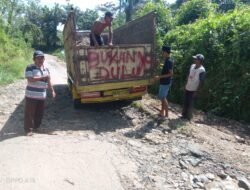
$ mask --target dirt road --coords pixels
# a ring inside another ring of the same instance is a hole
[[[42,133],[38,133],[31,136],[25,136],[23,130],[23,112],[24,104],[23,100],[26,81],[23,79],[13,84],[0,87],[0,190],[37,190],[44,189],[55,190],[59,189],[68,190],[92,190],[147,189],[151,190],[192,189],[207,189],[211,190],[228,189],[250,189],[250,167],[249,126],[212,116],[206,116],[198,111],[196,118],[191,123],[178,119],[180,108],[175,105],[171,105],[170,120],[162,121],[155,118],[155,114],[158,112],[159,102],[149,96],[145,96],[142,101],[132,103],[124,102],[89,105],[84,105],[82,109],[74,110],[68,91],[66,83],[66,74],[65,65],[53,56],[46,55],[46,65],[50,70],[57,95],[55,100],[48,98],[46,105],[46,110],[42,126]]]

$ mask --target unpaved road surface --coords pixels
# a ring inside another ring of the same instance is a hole
[[[53,190],[128,190],[170,190],[180,189],[185,190],[190,189],[225,190],[250,189],[250,154],[249,125],[223,119],[197,112],[193,122],[189,122],[179,119],[180,107],[176,105],[171,105],[170,119],[163,121],[158,119],[156,115],[160,106],[159,101],[146,95],[142,101],[130,102],[121,102],[89,105],[85,105],[80,109],[74,111],[66,83],[66,74],[65,65],[55,57],[46,54],[46,64],[50,69],[57,96],[54,100],[49,97],[46,103],[46,110],[41,128],[42,132],[33,134],[33,136],[25,136],[23,130],[24,90],[27,83],[24,79],[12,84],[0,87],[0,190],[42,190],[46,189]]]

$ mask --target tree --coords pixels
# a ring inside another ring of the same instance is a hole
[[[21,15],[21,14],[24,10],[24,5],[22,0],[1,0],[0,5],[0,14],[3,19],[4,24],[5,22],[6,28],[6,32],[10,34],[13,34],[14,31],[14,33],[17,31],[15,27],[14,27],[18,21]]]
[[[108,3],[103,4],[99,6],[98,6],[96,10],[97,12],[101,12],[101,15],[104,15],[105,13],[105,12],[109,11],[113,13],[114,15],[115,13],[115,18],[112,23],[114,29],[115,28],[116,28],[124,24],[125,22],[125,15],[122,11],[121,13],[121,7],[114,4],[115,3],[110,2]]]
[[[50,8],[46,6],[43,7],[38,4],[34,1],[31,1],[27,6],[25,14],[25,20],[23,21],[23,25],[20,26],[21,32],[22,30],[23,35],[28,42],[32,43],[32,46],[36,48],[52,49],[56,47],[60,40],[57,35],[57,27],[59,24],[64,22],[66,18],[66,14],[64,9],[57,4],[54,5],[54,7]]]
[[[166,34],[165,38],[165,42],[172,45],[171,46],[175,51],[173,55],[176,63],[175,66],[175,85],[173,86],[171,95],[169,98],[173,101],[181,102],[182,98],[182,89],[185,84],[186,74],[192,62],[192,56],[198,52],[204,54],[205,58],[205,65],[208,75],[203,89],[200,94],[200,99],[199,104],[200,108],[225,116],[237,119],[243,119],[250,122],[250,112],[248,111],[250,108],[249,96],[250,92],[250,62],[249,64],[250,57],[249,50],[250,37],[249,33],[250,23],[250,13],[249,6],[246,5],[231,11],[221,14],[212,14],[207,18],[199,20],[191,24],[178,26]]]
[[[41,27],[46,45],[47,48],[52,49],[56,47],[59,40],[59,39],[57,36],[57,28],[58,24],[62,22],[62,20],[65,20],[65,16],[66,16],[64,11],[58,4],[54,4],[56,5],[51,9],[50,9],[47,7],[46,6],[42,8],[42,12],[43,14],[42,16]]]
[[[104,16],[105,12],[109,11],[113,13],[116,13],[119,8],[120,7],[117,7],[114,3],[110,2],[106,2],[108,3],[100,4],[102,5],[98,6],[96,10],[99,12],[101,12]]]
[[[183,3],[184,3],[188,1],[189,0],[176,0],[176,3],[175,3],[178,9]]]
[[[36,2],[38,1],[29,1],[26,6],[25,8],[24,17],[22,17],[22,20],[21,18],[18,26],[17,26],[22,34],[22,35],[26,42],[27,43],[31,44],[34,47],[38,47],[42,45],[43,43],[43,34],[40,26],[41,26],[40,22],[41,22],[42,15],[41,6]]]
[[[188,24],[194,22],[198,19],[201,18],[205,18],[209,16],[210,12],[214,12],[215,10],[215,6],[209,1],[211,0],[191,0],[184,3],[183,3],[177,11],[176,16],[177,21],[177,25]]]
[[[136,14],[138,17],[142,16],[151,11],[155,10],[157,13],[157,28],[160,33],[161,36],[168,32],[173,26],[173,20],[172,15],[170,9],[165,3],[163,0],[157,0],[158,2],[156,3],[151,1],[147,3],[140,9],[136,12]]]
[[[144,0],[120,0],[120,11],[123,10],[125,11],[126,17],[126,22],[128,22],[132,20],[132,15],[139,6],[142,3],[146,1]]]
[[[97,11],[88,9],[87,10],[83,12],[81,11],[80,10],[77,14],[76,23],[78,27],[78,29],[87,30],[91,30],[92,25],[97,18],[98,18],[98,14]]]

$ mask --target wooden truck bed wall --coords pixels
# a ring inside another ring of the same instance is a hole
[[[114,29],[113,42],[115,45],[111,48],[104,46],[97,48],[89,46],[89,31],[76,31],[75,16],[74,12],[71,12],[65,25],[64,32],[64,41],[65,47],[67,68],[69,76],[78,86],[120,81],[149,79],[152,75],[154,71],[155,65],[155,13],[151,13],[127,24],[115,30]]]
[[[76,61],[78,64],[76,66],[79,71],[77,76],[80,85],[96,84],[101,83],[128,80],[132,80],[145,79],[150,78],[152,70],[151,52],[151,45],[143,45],[127,46],[123,45],[121,46],[115,46],[112,48],[104,48],[106,47],[98,48],[93,48],[85,47],[81,46],[77,48],[76,53],[77,54]]]

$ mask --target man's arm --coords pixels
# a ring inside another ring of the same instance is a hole
[[[50,76],[48,79],[48,87],[52,94],[52,97],[55,98],[56,97],[56,93],[55,92],[52,84],[51,81]]]
[[[200,82],[199,80],[199,84],[196,91],[195,90],[195,94],[194,92],[193,95],[195,98],[198,94],[204,83],[205,78],[206,76],[206,72],[202,72],[201,74],[200,72],[199,78]]]
[[[109,45],[114,45],[112,44],[113,40],[113,32],[112,25],[110,25],[109,28]]]
[[[199,85],[197,89],[198,92],[203,85],[206,77],[206,72],[201,72],[203,73],[200,73],[199,77],[200,83],[199,81]]]
[[[169,70],[169,72],[167,74],[158,76],[155,76],[156,79],[167,78],[174,76],[173,75],[173,69]]]
[[[48,76],[40,76],[32,77],[30,76],[25,78],[30,82],[34,82],[39,81],[45,80],[44,81],[48,79]]]
[[[155,76],[155,79],[168,78],[173,76],[173,63],[171,60],[168,64],[168,73],[164,74],[165,75]]]

